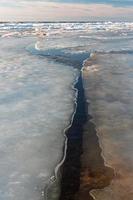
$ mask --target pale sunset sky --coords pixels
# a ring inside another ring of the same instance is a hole
[[[57,20],[64,21],[85,21],[102,20],[129,21],[133,21],[133,0],[0,0],[0,21],[55,21],[59,21]]]

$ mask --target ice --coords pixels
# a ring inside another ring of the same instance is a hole
[[[61,34],[65,32],[79,32],[90,33],[105,32],[109,32],[125,34],[133,31],[133,23],[131,22],[112,22],[108,21],[110,22],[89,22],[65,23],[57,23],[59,22],[53,23],[47,23],[41,22],[39,23],[33,22],[25,23],[27,22],[19,23],[1,23],[0,26],[0,31],[4,30],[7,31],[18,31],[24,34],[29,35],[29,34],[27,31],[28,30],[30,31],[30,35],[31,34],[34,35],[35,31],[36,28],[40,28],[45,31],[46,31],[50,34]]]
[[[133,133],[132,135],[133,125],[132,121],[133,117],[133,64],[133,60],[132,55],[128,54],[110,54],[95,54],[92,64],[87,66],[87,70],[84,71],[84,83],[86,95],[90,102],[89,107],[89,111],[91,108],[91,113],[93,117],[93,121],[95,122],[99,139],[100,144],[102,149],[102,155],[104,158],[106,165],[112,167],[115,171],[115,175],[110,186],[109,186],[104,189],[91,191],[95,199],[100,200],[110,200],[114,199],[116,200],[129,199],[131,200],[133,196],[133,190],[132,186],[133,182],[133,144],[132,146],[133,138]],[[96,70],[94,70],[94,62],[95,66]]]
[[[0,44],[3,48],[0,49],[0,75],[1,73],[0,80],[0,200],[40,200],[44,195],[44,189],[49,182],[51,176],[54,176],[54,169],[61,160],[63,155],[63,151],[64,139],[63,130],[69,125],[72,113],[73,113],[75,92],[72,87],[77,76],[77,71],[71,67],[50,61],[45,58],[31,55],[24,47],[33,40],[26,41],[26,39],[18,38],[1,38]]]
[[[132,57],[133,51],[133,22],[108,22],[64,23],[6,23],[0,24],[0,59],[0,178],[0,200],[35,200],[46,199],[47,194],[45,188],[50,189],[51,199],[57,199],[59,192],[58,182],[54,182],[56,167],[61,160],[63,155],[64,136],[63,132],[70,122],[71,116],[74,110],[75,92],[72,87],[78,73],[72,66],[62,65],[59,61],[63,63],[64,55],[69,59],[69,63],[72,65],[71,59],[75,56],[74,65],[79,61],[79,53],[86,52],[96,59],[92,65],[87,66],[83,70],[85,82],[84,84],[89,104],[89,114],[92,114],[95,121],[103,156],[106,164],[115,169],[115,177],[110,186],[102,190],[96,190],[92,192],[96,200],[122,200],[122,198],[132,200],[133,161],[132,154],[133,150],[132,145],[132,125],[133,111],[132,107],[133,101],[133,94],[132,87],[133,83],[132,66],[133,61]],[[50,186],[52,182],[54,186],[51,190]],[[42,37],[45,32],[47,37]]]

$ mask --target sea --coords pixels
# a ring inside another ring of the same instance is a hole
[[[67,151],[67,137],[65,132],[71,127],[77,106],[77,98],[80,94],[78,90],[75,86],[80,76],[82,78],[85,97],[88,106],[87,111],[95,127],[99,145],[101,149],[101,155],[104,161],[104,165],[110,168],[114,171],[114,175],[111,181],[106,187],[92,188],[90,192],[91,197],[96,200],[133,200],[133,90],[133,22],[96,22],[36,22],[0,23],[0,130],[0,200],[55,200],[59,199],[61,188],[61,178],[62,174],[60,169],[64,162]]]

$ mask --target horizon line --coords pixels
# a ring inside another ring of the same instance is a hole
[[[101,19],[97,20],[53,20],[55,21],[51,20],[44,21],[42,20],[26,20],[20,21],[22,20],[18,21],[17,20],[13,21],[12,20],[6,21],[0,21],[0,25],[2,23],[80,23],[78,22],[82,23],[86,23],[93,22],[91,23],[95,22],[93,23],[98,22],[113,22],[111,23],[116,22],[133,22],[133,20],[125,20],[125,21],[118,19],[120,20],[116,19],[118,20],[104,20]]]

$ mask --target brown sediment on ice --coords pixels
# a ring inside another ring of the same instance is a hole
[[[104,160],[101,153],[101,149],[99,144],[99,140],[97,134],[95,125],[92,120],[91,116],[88,115],[88,119],[85,125],[84,124],[83,137],[83,152],[81,158],[80,182],[80,187],[75,199],[79,200],[83,199],[86,200],[90,200],[94,199],[90,195],[90,191],[94,189],[100,189],[104,188],[110,184],[114,176],[114,172],[112,168],[105,166]],[[84,62],[82,77],[85,79],[85,71],[88,67],[90,71],[96,71],[96,66],[98,61],[97,58],[97,54],[93,53],[89,59]]]
[[[75,199],[80,200],[82,199],[87,200],[91,200],[93,199],[91,195],[90,197],[90,191],[93,189],[101,189],[109,185],[112,179],[114,174],[112,169],[110,167],[106,167],[104,164],[104,161],[101,155],[101,150],[99,146],[98,138],[96,134],[96,132],[95,125],[90,121],[88,121],[85,126],[84,128],[83,137],[83,153],[81,157],[81,164],[80,181],[80,185],[78,193],[77,192],[76,197]]]
[[[96,63],[96,56],[95,53],[92,57],[84,62],[83,71],[76,85],[76,89],[78,90],[77,105],[76,113],[75,114],[72,125],[67,132],[68,142],[65,162],[62,167],[62,171],[61,190],[60,200],[91,200],[94,198],[90,194],[91,189],[100,189],[105,187],[109,185],[114,175],[113,169],[109,167],[105,166],[103,158],[101,154],[101,149],[99,145],[98,137],[96,131],[96,127],[92,121],[92,117],[88,113],[88,104],[87,104],[84,92],[83,84],[82,80],[84,79],[84,71],[87,66],[91,65]]]
[[[132,189],[133,181],[133,144],[132,146],[133,138],[133,133],[132,135],[133,125],[132,121],[133,117],[132,107],[133,103],[133,86],[133,81],[132,77],[133,71],[132,67],[133,59],[132,55],[125,53],[118,54],[110,53],[103,54],[96,53],[90,60],[86,61],[85,66],[83,71],[84,81],[84,88],[86,97],[90,102],[90,106],[94,120],[96,124],[97,132],[100,144],[102,151],[102,155],[106,164],[111,167],[115,170],[115,175],[111,182],[109,186],[101,190],[94,190],[90,193],[98,200],[126,200],[124,199],[133,200],[133,187]]]

